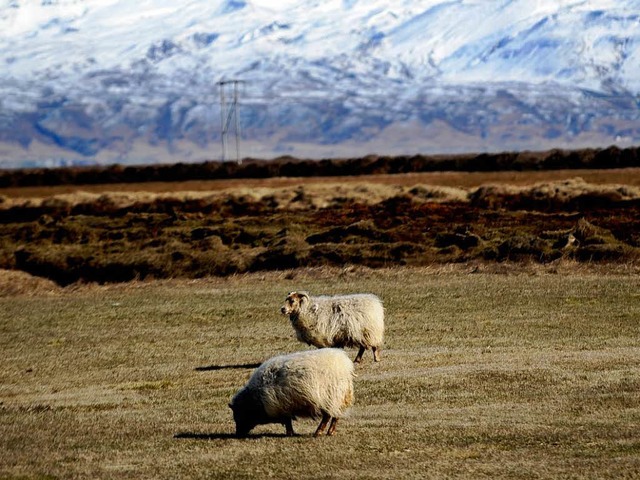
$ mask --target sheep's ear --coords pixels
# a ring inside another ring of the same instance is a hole
[[[289,292],[286,298],[286,301],[296,298],[299,300],[301,299],[301,295],[300,292],[294,291],[290,291],[292,292]]]
[[[314,303],[311,307],[311,309],[312,313],[316,313],[318,310],[319,309],[319,305],[316,303]]]

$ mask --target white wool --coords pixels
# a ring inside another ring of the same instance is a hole
[[[354,369],[353,364],[343,350],[333,349],[318,350],[299,352],[274,357],[264,362],[253,374],[244,388],[254,392],[261,401],[265,411],[270,418],[296,416],[317,418],[324,414],[337,418],[343,416],[347,408],[353,404],[353,383]]]
[[[370,294],[352,294],[352,295],[308,297],[307,302],[303,299],[295,304],[292,311],[286,311],[287,305],[283,308],[283,313],[290,314],[290,319],[295,330],[298,340],[320,348],[327,347],[360,347],[369,348],[382,346],[384,336],[384,309],[381,301],[377,296]],[[303,292],[298,293],[294,292],[290,295],[308,295]]]

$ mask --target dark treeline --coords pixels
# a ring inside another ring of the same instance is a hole
[[[202,163],[180,163],[168,165],[157,165],[81,167],[4,170],[0,172],[0,188],[28,186],[77,185],[121,183],[162,182],[246,178],[333,176],[406,173],[441,171],[496,171],[515,170],[520,171],[566,169],[602,169],[640,167],[640,147],[620,148],[612,146],[604,149],[554,150],[542,152],[516,152],[428,156],[424,155],[400,156],[381,156],[371,155],[359,158],[310,160],[282,157],[270,160],[245,159],[242,163],[210,161]]]

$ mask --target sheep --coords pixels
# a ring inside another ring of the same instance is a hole
[[[281,313],[288,316],[299,341],[321,348],[330,347],[359,347],[359,351],[353,362],[359,364],[366,349],[371,348],[375,362],[380,361],[380,349],[383,342],[384,330],[384,309],[382,303],[378,297],[372,294],[357,294],[337,296],[326,296],[310,297],[307,292],[290,292],[287,297],[281,309]]]
[[[294,436],[292,421],[298,417],[315,418],[321,417],[321,421],[314,434],[317,438],[329,424],[327,435],[334,435],[338,420],[354,402],[353,380],[355,367],[343,350],[335,349],[323,349],[319,350],[304,351],[273,357],[262,364],[254,371],[247,384],[236,393],[229,405],[232,410],[236,428],[236,436],[245,437],[257,424],[282,423],[285,427],[287,436]]]

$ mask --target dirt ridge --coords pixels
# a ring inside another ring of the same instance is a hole
[[[640,186],[590,183],[579,177],[527,185],[490,184],[471,188],[430,185],[404,185],[370,184],[364,176],[361,183],[311,183],[281,188],[234,189],[211,192],[117,192],[60,194],[42,198],[4,197],[0,203],[0,268],[23,271],[65,285],[77,282],[121,282],[151,278],[198,278],[213,275],[224,276],[248,272],[331,266],[359,265],[374,268],[472,262],[511,262],[548,264],[559,261],[637,263],[640,256]]]

